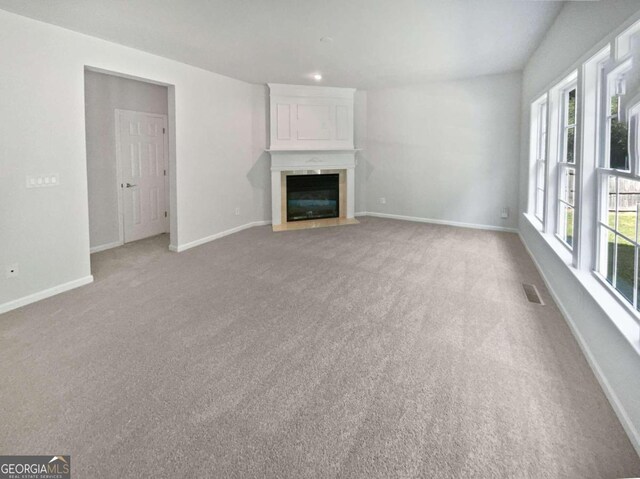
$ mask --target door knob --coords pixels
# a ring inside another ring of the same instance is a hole
[[[134,184],[126,183],[125,186],[126,188],[130,188],[135,187],[138,185]]]

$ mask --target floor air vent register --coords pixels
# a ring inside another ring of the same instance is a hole
[[[528,301],[535,304],[544,305],[543,301],[541,299],[538,291],[535,285],[529,284],[523,284],[523,288]]]

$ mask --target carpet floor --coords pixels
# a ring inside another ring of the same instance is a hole
[[[73,477],[357,478],[614,478],[640,475],[640,461],[562,317],[554,304],[517,235],[364,217],[360,225],[272,234],[269,226],[249,229],[179,254],[168,252],[166,235],[92,255],[94,283],[0,316],[0,454],[71,454]],[[528,303],[522,289],[523,282],[537,284],[546,306]]]

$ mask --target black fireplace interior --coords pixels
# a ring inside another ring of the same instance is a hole
[[[287,222],[323,218],[332,218],[339,217],[339,174],[322,174],[318,175],[291,175],[286,177],[287,199]]]

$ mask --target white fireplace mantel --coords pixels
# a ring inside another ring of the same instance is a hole
[[[282,199],[282,172],[293,174],[321,174],[325,171],[332,170],[346,170],[346,212],[345,217],[349,219],[354,218],[355,208],[355,197],[354,193],[355,183],[354,171],[355,167],[355,155],[358,150],[353,150],[309,151],[280,151],[270,150],[271,160],[272,217],[272,225],[277,226],[283,224],[281,197]]]
[[[271,155],[272,197],[272,223],[275,230],[286,221],[286,179],[288,175],[335,173],[339,172],[341,180],[341,195],[340,219],[347,220],[354,218],[354,184],[355,156],[353,119],[354,89],[314,86],[269,84],[270,96],[270,148],[266,150]]]

